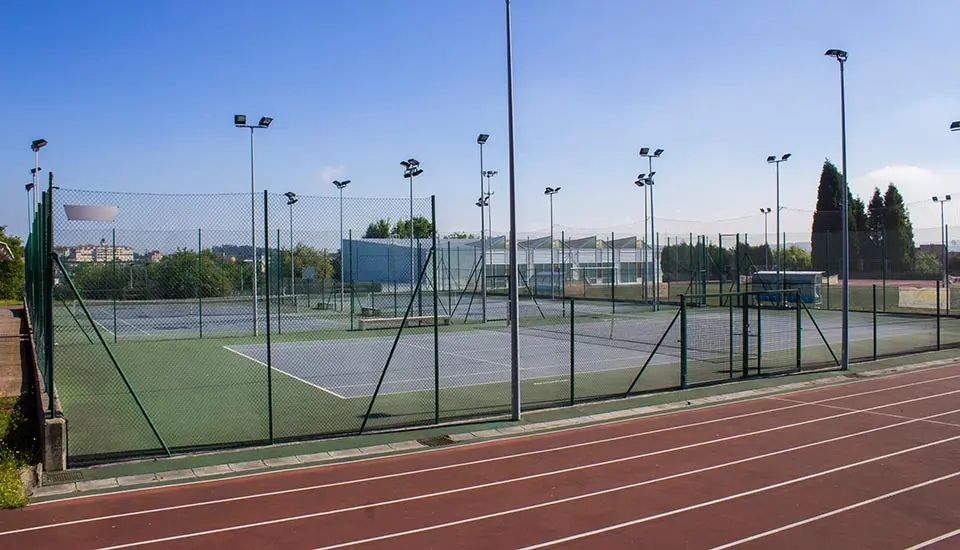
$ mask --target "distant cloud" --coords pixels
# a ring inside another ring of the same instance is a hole
[[[325,184],[334,181],[334,180],[342,177],[346,172],[345,166],[341,165],[337,166],[325,166],[320,171],[320,181]]]
[[[850,183],[853,192],[867,199],[872,193],[874,187],[879,187],[883,191],[890,182],[895,183],[906,201],[911,202],[923,200],[928,200],[930,196],[943,192],[944,181],[941,176],[927,169],[918,166],[908,165],[890,165],[869,172],[866,176]]]

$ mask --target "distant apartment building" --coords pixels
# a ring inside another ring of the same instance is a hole
[[[132,248],[127,246],[119,246],[114,247],[107,244],[101,244],[99,245],[79,245],[70,247],[69,261],[80,263],[106,263],[114,260],[114,250],[116,255],[115,257],[117,262],[132,262],[134,259],[134,253]]]

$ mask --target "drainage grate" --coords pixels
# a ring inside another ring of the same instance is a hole
[[[421,444],[430,447],[437,447],[452,444],[456,442],[447,435],[443,435],[441,436],[432,437],[416,440]]]
[[[66,471],[52,472],[44,472],[44,484],[53,483],[53,484],[79,481],[83,480],[83,475],[82,471],[76,470],[64,470]]]

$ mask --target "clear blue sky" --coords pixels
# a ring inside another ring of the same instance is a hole
[[[437,194],[440,231],[479,229],[477,133],[492,134],[485,151],[487,168],[495,169],[494,227],[505,232],[507,168],[505,53],[502,0],[333,0],[290,2],[205,1],[124,2],[5,2],[0,34],[5,79],[0,94],[5,116],[0,139],[0,223],[22,235],[26,206],[23,189],[34,161],[28,143],[39,136],[49,140],[41,161],[63,187],[158,192],[243,192],[249,189],[248,135],[230,124],[233,113],[274,116],[274,125],[257,136],[258,187],[311,195],[335,195],[330,178],[351,178],[350,195],[402,197],[408,194],[398,161],[414,155],[426,171],[417,182],[416,195]],[[642,232],[642,195],[631,181],[647,168],[636,152],[643,145],[667,149],[657,166],[657,227],[667,232],[763,232],[759,207],[774,205],[774,169],[763,161],[767,155],[790,151],[794,158],[783,167],[784,230],[808,234],[820,166],[826,156],[840,161],[838,64],[822,55],[828,47],[846,48],[850,182],[857,194],[896,180],[911,207],[916,228],[937,228],[930,194],[960,191],[960,134],[947,131],[950,120],[960,119],[960,44],[955,33],[960,1],[765,1],[513,0],[519,231],[549,231],[545,186],[563,186],[554,203],[558,229]],[[960,222],[960,201],[948,209],[953,224]]]

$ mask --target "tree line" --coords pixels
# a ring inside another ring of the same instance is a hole
[[[848,191],[848,238],[851,274],[869,277],[933,276],[940,272],[940,260],[935,254],[917,250],[909,212],[896,185],[891,182],[883,193],[876,187],[868,204]],[[811,253],[813,269],[831,274],[839,274],[841,265],[843,177],[833,163],[826,159],[821,172],[811,234]]]

